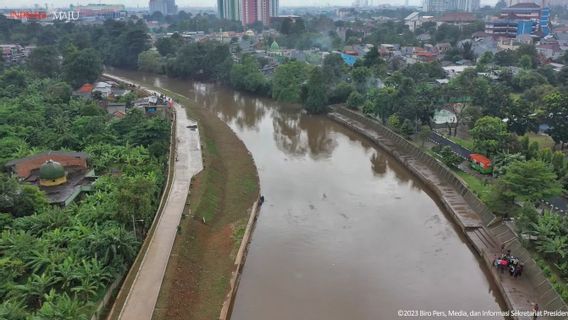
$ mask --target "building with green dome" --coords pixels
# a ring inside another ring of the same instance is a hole
[[[63,166],[58,162],[54,161],[50,159],[40,166],[39,171],[39,182],[40,186],[57,186],[63,184],[67,182],[67,175]]]
[[[81,193],[91,191],[93,183],[97,178],[93,169],[88,166],[89,155],[81,152],[53,151],[49,151],[32,155],[24,158],[11,160],[5,165],[8,172],[23,182],[38,186],[41,191],[44,192],[50,204],[57,205],[64,207],[72,203]]]
[[[277,42],[275,41],[273,41],[271,45],[269,50],[272,52],[280,52],[280,48]]]

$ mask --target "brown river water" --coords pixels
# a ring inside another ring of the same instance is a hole
[[[485,270],[456,227],[421,183],[393,158],[362,136],[322,116],[311,116],[301,113],[299,107],[247,95],[219,85],[194,82],[141,73],[112,70],[113,74],[126,77],[143,84],[164,88],[188,97],[201,106],[212,110],[234,130],[252,153],[259,171],[262,193],[266,199],[256,226],[233,309],[232,320],[320,320],[398,319],[398,310],[413,310],[403,315],[409,316],[421,311],[442,311],[451,319],[450,311],[500,311],[503,304],[488,278]],[[425,314],[414,318],[428,318]]]

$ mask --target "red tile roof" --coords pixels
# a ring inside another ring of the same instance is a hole
[[[84,93],[91,93],[94,87],[92,84],[88,83],[86,83],[78,89],[79,92]]]

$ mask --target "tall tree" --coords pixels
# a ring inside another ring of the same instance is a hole
[[[564,148],[564,144],[568,141],[568,123],[567,119],[568,113],[568,94],[562,94],[555,92],[548,95],[544,98],[544,108],[547,122],[551,128],[547,131],[557,144],[560,144],[562,149]]]
[[[86,83],[95,81],[102,72],[102,65],[100,57],[94,49],[86,49],[73,53],[68,57],[66,57],[63,63],[64,77],[73,87],[77,88]]]
[[[304,102],[304,106],[306,110],[310,113],[317,114],[325,112],[327,103],[327,93],[323,76],[323,74],[320,68],[314,68],[311,72],[308,83],[307,82],[306,98]]]
[[[498,118],[489,116],[485,116],[476,121],[474,128],[470,130],[473,139],[475,151],[490,156],[494,155],[503,150],[509,135],[505,123]]]
[[[521,201],[527,201],[531,203],[549,198],[560,194],[561,190],[560,184],[556,179],[557,177],[550,165],[535,159],[525,161],[517,161],[512,163],[508,166],[506,174],[499,178],[498,182],[503,188],[505,195]]]
[[[57,75],[60,71],[61,63],[59,55],[56,48],[51,46],[47,46],[45,47],[39,47],[33,50],[30,55],[27,62],[31,69],[36,72],[41,76],[50,77]]]

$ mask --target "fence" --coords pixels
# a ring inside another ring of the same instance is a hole
[[[500,221],[491,211],[448,167],[430,155],[424,152],[420,148],[375,120],[371,119],[360,113],[338,106],[333,109],[339,114],[354,120],[374,130],[380,135],[389,139],[396,148],[392,153],[396,155],[401,151],[422,163],[427,165],[446,183],[454,188],[464,199],[469,206],[478,214],[491,236],[495,238],[499,244],[503,244],[525,263],[523,274],[531,283],[535,291],[535,298],[541,302],[540,310],[557,310],[568,311],[568,306],[550,283],[530,254],[523,246],[514,232],[504,223]],[[568,317],[561,317],[557,319],[568,319]]]

